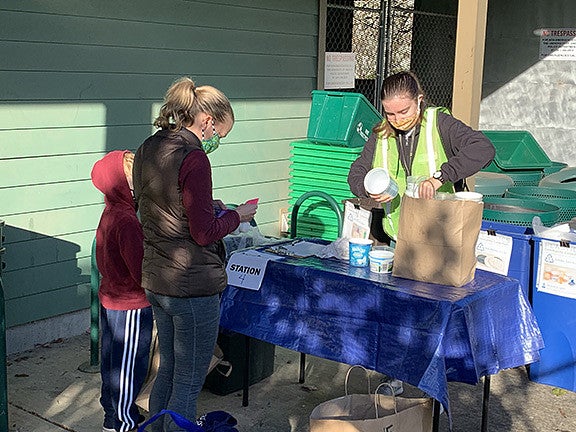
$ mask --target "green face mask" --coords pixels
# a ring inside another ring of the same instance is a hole
[[[219,146],[220,142],[220,138],[219,134],[215,130],[214,122],[212,119],[212,127],[213,133],[211,138],[207,139],[205,138],[205,134],[204,129],[201,130],[202,136],[201,143],[202,147],[206,154],[208,154],[216,150]]]

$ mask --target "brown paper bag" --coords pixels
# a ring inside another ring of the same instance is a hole
[[[370,394],[352,394],[324,402],[315,407],[310,416],[310,432],[380,432],[384,431],[405,432],[432,432],[432,398],[407,398]]]
[[[465,200],[447,200],[419,199],[403,196],[401,204],[399,226],[392,275],[420,281],[459,287],[473,280],[476,266],[475,248],[482,222],[483,203]]]
[[[366,369],[361,366],[355,365],[348,370],[345,381],[345,396],[323,402],[314,408],[310,416],[310,432],[381,432],[385,431],[404,432],[432,432],[432,421],[433,403],[431,398],[405,398],[397,396],[388,396],[379,394],[378,389],[388,384],[380,384],[374,393],[370,395],[370,382],[368,374],[368,394],[348,394],[348,381],[350,373],[353,368],[360,367],[367,373]]]

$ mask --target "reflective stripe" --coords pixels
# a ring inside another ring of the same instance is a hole
[[[121,370],[120,371],[118,407],[117,408],[118,417],[122,424],[119,432],[124,432],[135,428],[138,426],[130,416],[129,409],[135,397],[133,384],[134,382],[134,369],[135,361],[138,349],[138,344],[140,333],[140,309],[127,311],[124,334],[124,347]]]
[[[429,176],[432,177],[433,173],[437,171],[436,167],[435,158],[434,145],[433,134],[433,130],[434,116],[436,115],[437,107],[432,109],[428,109],[426,113],[427,116],[426,133],[427,155],[428,159]]]

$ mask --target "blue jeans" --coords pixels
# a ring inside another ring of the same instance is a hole
[[[160,363],[157,377],[150,396],[149,409],[151,416],[164,408],[174,411],[192,421],[196,420],[197,398],[202,388],[217,340],[220,314],[219,295],[200,297],[181,298],[165,296],[146,291],[147,298],[152,305],[157,327],[160,357]],[[170,416],[165,416],[163,421],[157,421],[151,425],[153,431],[183,431],[172,420]]]

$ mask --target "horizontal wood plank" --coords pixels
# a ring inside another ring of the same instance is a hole
[[[316,73],[310,76],[295,77],[289,76],[249,76],[200,74],[190,69],[189,65],[181,69],[175,69],[163,74],[139,74],[137,70],[130,73],[102,72],[74,72],[58,71],[54,72],[36,71],[0,71],[0,102],[29,102],[34,103],[82,101],[86,102],[119,99],[145,99],[155,102],[162,100],[167,89],[174,81],[182,76],[191,76],[199,86],[207,84],[217,87],[231,99],[264,99],[273,98],[282,99],[305,98],[310,97],[310,92],[316,85]],[[233,69],[233,65],[229,65],[229,74]]]
[[[7,327],[15,326],[88,308],[90,305],[90,284],[78,284],[51,291],[42,292],[31,296],[8,299],[5,304],[6,316],[6,323]],[[86,325],[87,330],[90,324],[88,321]]]

